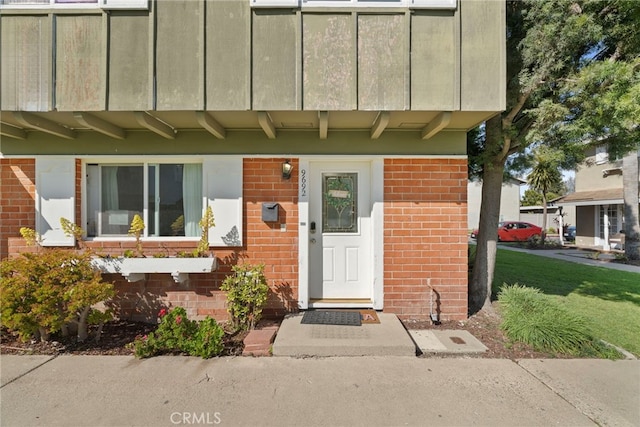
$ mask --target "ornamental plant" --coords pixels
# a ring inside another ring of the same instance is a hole
[[[208,317],[199,322],[188,319],[185,309],[181,307],[177,307],[172,310],[161,309],[158,314],[160,321],[158,328],[147,336],[139,337],[133,342],[134,353],[137,358],[145,358],[168,353],[183,353],[204,358],[209,358],[221,354],[223,350],[223,340],[224,332],[221,326],[213,319]]]
[[[201,227],[201,238],[197,247],[196,252],[196,256],[204,257],[208,255],[209,247],[209,228],[214,227],[215,225],[215,221],[213,213],[211,206],[207,206],[205,213],[199,222],[199,226]]]
[[[572,313],[556,299],[543,293],[538,289],[515,284],[502,287],[498,299],[503,320],[500,327],[511,341],[525,343],[537,350],[553,353],[562,353],[580,357],[596,357],[616,359],[620,357],[619,353],[614,349],[605,345],[594,338],[584,318]]]
[[[46,341],[52,333],[60,331],[63,336],[68,335],[70,329],[77,329],[77,339],[82,342],[88,338],[88,326],[92,321],[101,324],[108,319],[109,314],[97,314],[92,306],[111,298],[115,292],[112,284],[102,282],[100,273],[92,268],[90,254],[58,249],[49,249],[36,253],[23,253],[18,257],[5,259],[0,264],[0,309],[3,325],[15,332],[25,341],[33,337]]]
[[[77,245],[78,245],[79,249],[83,249],[84,243],[83,237],[84,231],[81,227],[65,218],[60,218],[61,227],[65,235],[69,237],[73,236]]]
[[[232,266],[233,274],[226,277],[220,288],[226,294],[227,302],[227,309],[230,315],[232,323],[237,330],[243,330],[254,329],[261,317],[263,308],[266,304],[268,291],[269,290],[264,272],[264,264],[255,265],[244,264]]]
[[[145,227],[145,223],[140,216],[141,215],[135,214],[132,220],[128,234],[131,236],[135,237],[136,243],[136,256],[140,257],[144,257],[142,245],[141,238],[142,233]],[[127,256],[127,254],[124,255]]]
[[[199,224],[201,231],[201,237],[195,250],[188,252],[182,251],[178,253],[178,257],[185,258],[209,257],[209,229],[215,226],[215,220],[211,206],[208,206],[203,216],[199,222]]]

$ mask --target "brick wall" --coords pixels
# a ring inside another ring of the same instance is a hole
[[[467,236],[466,232],[467,212],[467,160],[449,159],[386,159],[384,169],[384,199],[385,203],[384,256],[384,311],[394,312],[402,318],[429,319],[430,290],[427,286],[427,279],[431,278],[431,285],[439,297],[439,311],[442,320],[467,319]]]
[[[467,172],[465,159],[386,159],[384,169],[385,227],[384,231],[385,267],[384,275],[385,311],[395,313],[404,318],[428,318],[430,290],[426,285],[427,277],[439,297],[438,308],[442,320],[467,318],[467,280],[466,192]],[[281,158],[243,160],[244,244],[242,248],[212,248],[218,260],[218,269],[211,274],[192,274],[187,285],[176,284],[169,274],[151,274],[146,281],[128,283],[119,275],[106,275],[105,279],[116,283],[118,296],[114,303],[116,313],[124,317],[140,320],[153,320],[160,307],[181,305],[186,308],[189,316],[199,318],[209,315],[220,320],[227,318],[224,295],[218,288],[235,263],[266,264],[265,272],[271,289],[266,315],[279,315],[297,309],[298,281],[298,250],[297,161],[293,159],[294,173],[290,180],[281,179]],[[0,206],[1,253],[4,258],[10,251],[8,237],[18,237],[20,226],[35,227],[35,161],[22,159],[0,159],[2,179],[2,200],[12,200]],[[144,242],[145,254],[193,250],[195,242],[174,242]],[[87,242],[97,252],[119,255],[134,246],[134,241]],[[276,224],[261,221],[261,202],[279,202],[279,220]],[[76,162],[76,220],[81,217],[81,162]],[[14,253],[27,250],[19,239],[10,239]]]
[[[120,275],[105,275],[106,279],[116,283],[117,295],[112,306],[119,316],[136,320],[153,321],[160,308],[164,306],[181,306],[185,308],[190,318],[201,318],[208,315],[219,320],[227,319],[226,298],[219,288],[225,277],[231,273],[231,267],[238,263],[265,264],[265,273],[270,289],[268,303],[264,313],[268,316],[282,315],[286,312],[297,311],[298,279],[298,236],[297,181],[296,172],[298,168],[297,160],[291,162],[294,166],[294,174],[288,181],[281,178],[281,166],[284,159],[245,159],[243,165],[244,239],[242,248],[211,247],[218,260],[218,269],[210,274],[191,274],[188,284],[176,284],[169,274],[151,274],[146,281],[127,283]],[[159,252],[175,253],[179,251],[189,251],[195,248],[196,242],[173,242],[143,242],[144,252],[147,256]],[[97,241],[88,243],[94,250],[105,254],[120,255],[127,249],[131,249],[136,245],[131,241]],[[275,223],[261,221],[261,202],[279,202],[279,221]],[[222,214],[214,211],[214,216]]]
[[[20,237],[19,228],[24,227],[35,228],[35,159],[0,159],[0,205],[0,260],[5,258],[9,255],[8,238],[13,237]]]

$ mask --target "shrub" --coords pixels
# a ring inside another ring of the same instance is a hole
[[[223,340],[224,332],[221,326],[213,319],[208,317],[199,323],[188,319],[185,309],[180,306],[170,311],[163,309],[159,311],[160,323],[158,328],[147,336],[137,338],[133,344],[135,357],[145,358],[168,353],[179,352],[194,356],[209,358],[221,354],[223,350]]]
[[[51,333],[60,331],[66,336],[70,326],[77,326],[77,340],[84,341],[88,336],[88,325],[92,319],[102,323],[106,317],[94,314],[93,305],[111,298],[114,294],[113,284],[102,282],[100,273],[92,268],[90,255],[58,249],[53,249],[35,253],[25,253],[18,257],[4,260],[0,263],[0,291],[2,295],[0,302],[0,308],[3,324],[10,329],[16,331],[22,339],[26,340],[35,335],[45,341]]]
[[[500,304],[503,320],[501,327],[511,341],[525,343],[537,350],[555,353],[563,353],[576,356],[594,356],[610,358],[621,357],[617,352],[594,339],[586,325],[584,319],[571,313],[558,301],[544,294],[537,289],[518,285],[509,286],[505,284],[498,296]]]
[[[242,264],[244,265],[236,265],[232,267],[234,274],[227,276],[223,282],[220,288],[226,294],[228,309],[234,328],[242,330],[253,329],[260,319],[262,314],[262,310],[267,301],[268,287],[266,278],[264,275],[264,264],[256,265]]]
[[[217,324],[216,320],[209,317],[207,317],[199,323],[198,328],[191,343],[189,355],[201,357],[206,359],[221,354],[224,349],[223,340],[224,332],[221,326]]]
[[[144,257],[142,244],[141,239],[142,234],[145,228],[145,224],[139,214],[135,214],[132,220],[129,231],[128,230],[128,235],[135,237],[136,245],[136,251],[135,255],[138,257]]]

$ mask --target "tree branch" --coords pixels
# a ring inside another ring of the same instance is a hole
[[[512,123],[516,116],[521,110],[531,94],[534,89],[530,89],[525,92],[521,93],[516,103],[509,113],[503,118],[503,128],[511,126]]]

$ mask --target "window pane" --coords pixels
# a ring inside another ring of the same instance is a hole
[[[336,232],[343,232],[354,233],[358,231],[357,226],[357,174],[353,173],[345,173],[343,174],[323,174],[323,232],[327,233]]]
[[[101,174],[101,199],[102,207],[101,234],[106,235],[127,235],[132,220],[135,214],[143,215],[143,166],[103,166]]]
[[[158,226],[149,229],[150,235],[161,236],[181,236],[196,237],[200,235],[199,221],[202,216],[202,167],[198,164],[162,164],[149,167],[149,217],[157,218]]]
[[[94,226],[89,228],[91,235],[127,235],[134,215],[138,214],[142,216],[145,209],[147,213],[145,220],[145,236],[176,236],[199,237],[201,233],[199,222],[202,216],[202,164],[148,164],[147,166],[139,165],[87,165],[87,200],[88,224],[100,224],[99,230]],[[143,199],[146,184],[147,198]]]
[[[160,164],[159,169],[159,234],[161,236],[184,236],[184,216],[183,193],[183,165],[179,164]]]

